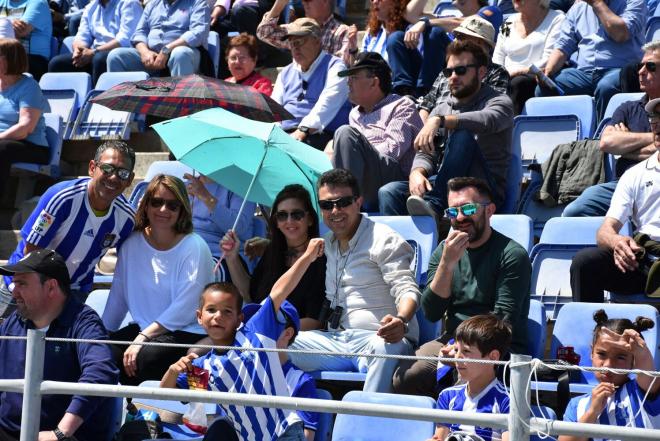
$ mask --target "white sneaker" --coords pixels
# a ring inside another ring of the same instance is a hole
[[[421,197],[416,195],[410,195],[406,203],[408,214],[412,216],[431,216],[434,220],[436,224],[439,240],[444,240],[449,232],[450,226],[450,220],[437,213],[429,203]]]

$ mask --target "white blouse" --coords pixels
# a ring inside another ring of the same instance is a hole
[[[549,10],[546,16],[537,28],[523,39],[515,30],[520,20],[520,13],[514,14],[507,19],[500,30],[493,56],[492,61],[503,66],[510,72],[523,68],[528,68],[533,64],[540,68],[544,67],[558,37],[561,24],[564,19],[564,15],[561,11]]]

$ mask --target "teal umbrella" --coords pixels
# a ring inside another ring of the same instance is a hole
[[[326,154],[294,139],[275,124],[253,121],[220,108],[214,108],[152,125],[177,159],[247,200],[271,206],[277,194],[285,185],[296,183],[303,185],[316,202],[316,181],[322,173],[333,168]]]

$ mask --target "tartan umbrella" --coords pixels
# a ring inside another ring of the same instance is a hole
[[[194,74],[185,76],[160,78],[156,77],[145,80],[121,83],[94,97],[91,101],[115,110],[159,116],[165,118],[173,118],[188,115],[206,109],[220,107],[249,119],[265,122],[281,121],[294,118],[291,114],[274,100],[250,87],[232,83],[200,75]]]

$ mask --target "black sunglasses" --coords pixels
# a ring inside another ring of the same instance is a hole
[[[332,200],[319,200],[319,207],[325,211],[329,211],[336,207],[338,209],[342,209],[347,207],[353,203],[357,198],[354,196],[346,196],[342,197]]]
[[[642,69],[642,67],[646,67],[647,71],[651,72],[655,72],[656,70],[656,62],[648,61],[646,62],[642,62],[637,65],[637,69],[638,71]]]
[[[447,78],[451,77],[452,73],[456,73],[457,76],[462,76],[466,74],[469,67],[470,68],[476,68],[480,67],[476,64],[469,64],[462,66],[458,66],[451,68],[444,68],[442,71],[443,75]]]
[[[131,174],[131,171],[125,168],[117,167],[111,164],[105,163],[96,162],[97,167],[100,169],[105,176],[111,176],[115,173],[119,179],[125,181],[129,179]]]
[[[289,219],[294,221],[298,221],[302,220],[305,216],[306,212],[302,210],[294,210],[289,212],[282,210],[275,213],[275,217],[278,222],[285,222]]]
[[[182,205],[180,201],[172,199],[166,199],[155,197],[149,199],[149,203],[152,208],[159,209],[164,206],[170,211],[174,212],[179,210]]]

